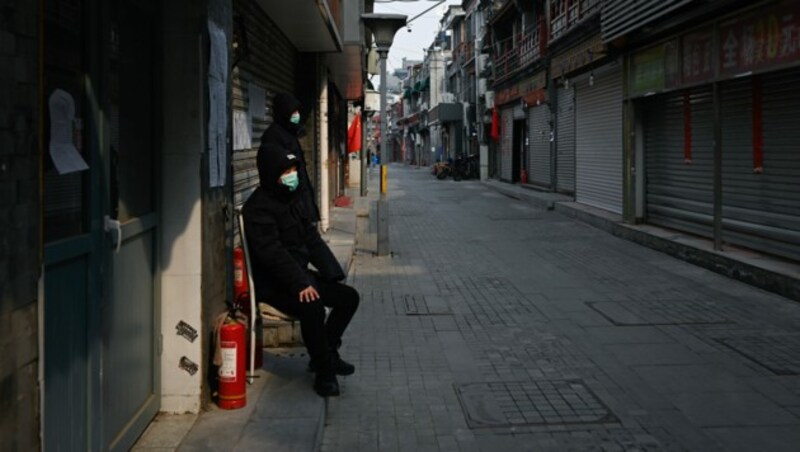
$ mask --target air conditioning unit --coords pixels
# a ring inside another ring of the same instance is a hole
[[[486,91],[485,96],[485,105],[487,109],[492,108],[494,108],[494,101],[495,95],[494,91],[489,90],[491,91]]]
[[[442,102],[445,103],[453,103],[457,100],[455,100],[455,96],[454,94],[449,92],[444,92],[446,93],[442,93]]]
[[[374,75],[379,73],[378,60],[378,56],[377,49],[373,48],[369,50],[367,57],[367,73]]]
[[[380,97],[379,92],[372,90],[365,90],[365,100],[364,104],[365,110],[374,111],[379,111],[380,107]]]
[[[478,59],[478,69],[479,71],[483,70],[486,66],[489,59],[489,54],[479,54]]]
[[[482,94],[486,93],[487,87],[486,79],[484,78],[479,78],[478,81],[478,95],[482,95]]]

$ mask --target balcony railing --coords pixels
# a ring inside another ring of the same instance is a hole
[[[600,11],[602,0],[553,0],[551,6],[550,41],[556,39],[565,34],[584,20],[589,17]]]
[[[453,53],[454,60],[459,66],[463,66],[472,60],[474,52],[473,43],[469,41],[467,41],[459,44],[455,49]]]
[[[539,26],[526,33],[517,35],[498,42],[494,45],[493,60],[493,65],[495,73],[495,83],[499,83],[508,79],[518,72],[537,61],[544,55],[546,46],[546,41],[543,36],[543,24],[540,20]]]

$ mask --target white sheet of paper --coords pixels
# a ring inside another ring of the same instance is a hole
[[[225,186],[226,181],[227,166],[226,137],[228,120],[227,113],[227,86],[228,68],[227,39],[223,30],[210,19],[208,23],[210,45],[209,72],[208,76],[209,92],[209,122],[208,126],[209,154],[209,182],[211,187]]]
[[[73,97],[67,92],[57,88],[49,97],[50,132],[49,152],[57,172],[61,175],[88,169],[89,167],[73,143],[73,126],[75,119],[75,106]]]
[[[252,136],[250,123],[247,112],[238,110],[233,110],[233,150],[243,150],[252,148]]]

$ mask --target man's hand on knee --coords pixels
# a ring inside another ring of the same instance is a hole
[[[312,286],[308,286],[308,287],[302,290],[299,294],[299,301],[302,303],[310,302],[318,300],[320,296],[316,289]]]

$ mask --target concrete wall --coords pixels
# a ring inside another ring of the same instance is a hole
[[[9,2],[0,6],[0,276],[0,379],[0,436],[3,450],[35,450],[39,449],[38,336],[37,288],[40,270],[39,160],[37,133],[39,125],[38,64],[38,2]]]
[[[232,197],[233,175],[230,166],[226,169],[227,177],[224,187],[211,188],[203,176],[202,227],[201,241],[202,245],[202,300],[204,337],[206,341],[203,345],[203,366],[208,366],[212,359],[210,353],[212,340],[214,319],[226,309],[225,302],[233,300],[232,267],[233,208],[231,204]],[[229,48],[232,40],[232,22],[233,8],[230,0],[209,0],[208,9],[209,18],[225,31]],[[203,385],[202,404],[206,406],[211,400],[210,387],[216,383],[216,374],[209,375],[209,384]],[[229,87],[226,110],[231,113],[231,91]],[[228,144],[226,162],[231,162],[232,145]],[[231,133],[228,129],[228,143],[232,143]],[[204,159],[204,165],[206,169],[208,159]],[[203,174],[208,176],[208,171],[204,169]]]
[[[191,0],[173,0],[163,5],[163,47],[162,74],[163,80],[162,107],[163,111],[162,172],[163,195],[162,200],[161,277],[161,290],[163,350],[161,358],[161,410],[168,412],[198,412],[201,406],[201,392],[204,375],[203,340],[188,341],[175,334],[175,325],[183,321],[202,333],[202,199],[201,195],[202,161],[206,149],[207,117],[206,108],[207,90],[205,78],[206,72],[207,32],[205,4],[201,7]],[[183,356],[200,366],[201,371],[191,375],[177,367]]]

